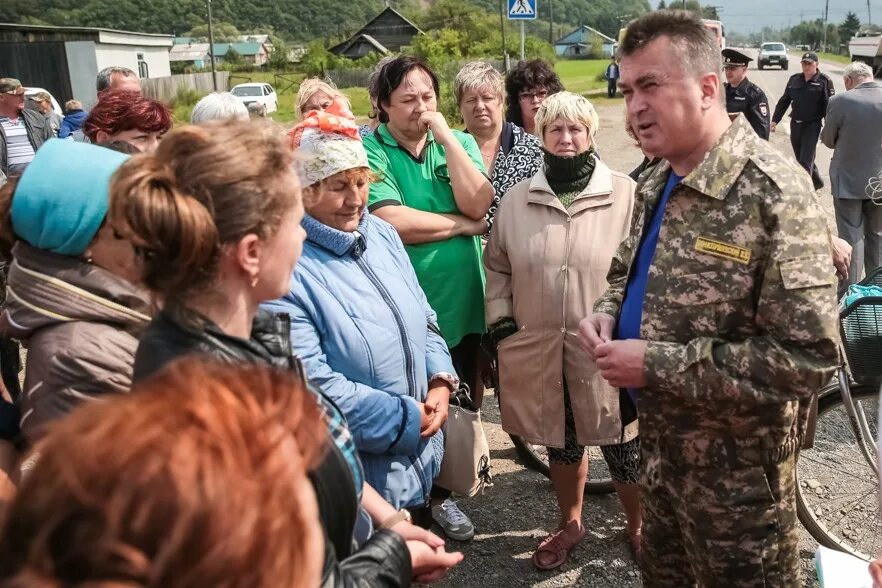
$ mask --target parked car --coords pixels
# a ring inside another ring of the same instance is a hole
[[[277,93],[271,85],[266,83],[243,83],[235,86],[231,89],[231,93],[239,99],[247,107],[258,102],[265,107],[267,113],[275,112],[278,108],[278,100]]]
[[[787,50],[784,44],[780,42],[768,42],[762,44],[758,56],[757,63],[760,70],[770,66],[777,66],[786,71],[789,67]]]
[[[36,94],[42,92],[47,93],[50,97],[52,106],[54,111],[60,116],[64,116],[63,110],[53,95],[45,89],[37,87],[27,87],[25,91],[25,97],[27,101],[33,100]]]

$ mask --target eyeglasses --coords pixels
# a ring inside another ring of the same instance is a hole
[[[531,102],[537,99],[541,101],[545,100],[548,96],[548,90],[538,90],[540,91],[529,92],[531,91],[523,92],[519,93],[519,99],[523,101]]]

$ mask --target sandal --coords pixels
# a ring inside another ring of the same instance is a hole
[[[535,567],[540,570],[552,570],[562,565],[566,560],[568,555],[573,548],[580,543],[586,533],[584,527],[575,531],[576,536],[573,537],[572,525],[577,524],[573,521],[564,528],[549,535],[541,542],[531,558]],[[547,553],[554,557],[552,560],[545,563],[541,563],[539,555],[543,553]]]

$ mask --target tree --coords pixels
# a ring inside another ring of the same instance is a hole
[[[275,36],[271,36],[271,38],[273,49],[268,58],[268,66],[272,69],[282,71],[288,70],[289,65],[288,56],[289,48],[285,41],[279,37]]]
[[[228,22],[218,22],[216,21],[212,23],[212,32],[215,43],[222,42],[234,42],[238,40],[240,33],[236,26]],[[207,23],[195,26],[183,35],[197,38],[207,42],[209,37],[208,32],[208,28]]]
[[[840,40],[847,43],[860,29],[861,24],[859,19],[854,12],[849,11],[846,16],[845,20],[839,26]]]
[[[244,65],[245,61],[242,55],[231,45],[223,58],[223,62],[231,66],[237,66]]]
[[[324,46],[321,40],[315,40],[308,44],[306,51],[302,57],[300,64],[308,77],[318,76],[323,77],[327,69],[333,69],[335,58]]]
[[[666,0],[660,0],[658,6],[657,5],[657,10],[663,10],[667,8],[665,1]]]

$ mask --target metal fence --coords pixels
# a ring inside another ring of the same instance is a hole
[[[211,72],[181,74],[157,78],[141,79],[141,86],[143,94],[152,98],[167,102],[173,100],[180,88],[186,88],[193,89],[201,95],[207,94],[214,91]],[[218,91],[228,91],[230,71],[217,71],[217,77]]]

